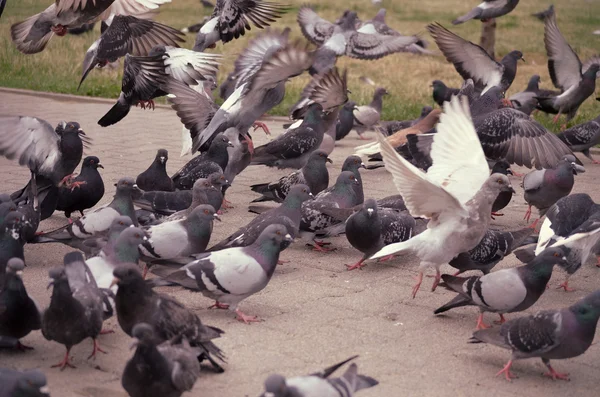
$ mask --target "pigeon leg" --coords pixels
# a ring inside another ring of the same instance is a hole
[[[97,351],[98,352],[100,352],[106,354],[108,353],[100,348],[96,338],[93,338],[93,350],[89,357],[87,358],[89,359],[93,357],[95,359]]]
[[[503,107],[512,108],[514,107],[512,103],[509,99],[505,98],[502,99],[502,104],[505,106]]]
[[[252,322],[260,322],[263,321],[256,316],[250,316],[243,313],[238,309],[235,310],[237,320],[246,324],[248,324]]]
[[[365,259],[366,258],[361,258],[356,264],[352,265],[344,265],[346,266],[348,271],[354,270],[357,269],[362,270],[363,267],[367,265],[363,263]]]
[[[538,218],[528,227],[535,230],[533,231],[538,231],[536,230],[537,226],[538,222],[539,222],[540,218]]]
[[[564,282],[558,285],[557,288],[558,289],[564,289],[565,292],[572,292],[576,290],[574,289],[569,287],[569,276],[567,276]]]
[[[231,202],[223,198],[222,204],[222,208],[226,209],[230,209],[234,208],[234,207]]]
[[[64,185],[68,187],[69,185],[70,187],[70,182],[69,182],[74,176],[74,174],[70,174],[68,175],[67,175],[60,181],[58,185],[59,187]]]
[[[286,263],[290,263],[290,261],[278,260],[277,263],[277,265],[282,265]]]
[[[378,259],[378,262],[383,262],[388,261],[394,258],[394,255],[392,254],[387,256],[386,256]]]
[[[225,309],[223,310],[229,309],[229,305],[227,304],[220,303],[219,301],[214,301],[216,302],[212,305],[207,308],[210,309]]]
[[[64,26],[59,24],[51,27],[51,31],[53,32],[58,36],[65,36],[67,33],[67,28]]]
[[[531,215],[532,211],[532,207],[533,206],[529,205],[528,209],[525,214],[523,219],[529,222]]]
[[[497,376],[503,374],[505,375],[505,379],[510,382],[513,378],[517,378],[519,376],[517,376],[510,371],[510,369],[512,365],[512,360],[511,360],[505,365],[506,366],[495,375]]]
[[[369,141],[370,139],[364,136],[364,134],[358,134],[359,139],[362,140]]]
[[[311,245],[314,251],[322,252],[326,253],[327,252],[331,252],[336,250],[336,248],[327,248],[322,245],[326,245],[324,244],[319,244],[320,243],[315,240],[315,244],[313,245],[308,244],[310,247]]]
[[[76,188],[78,188],[83,185],[87,184],[87,182],[85,181],[75,181],[77,182],[68,183],[68,186],[66,187],[70,187],[71,192],[72,191]]]
[[[62,361],[56,364],[51,366],[51,368],[59,367],[62,372],[66,367],[69,367],[74,369],[77,367],[70,363],[69,355],[70,351],[70,348],[67,348],[64,358]]]
[[[596,267],[600,267],[600,256],[597,257],[597,262]]]
[[[413,287],[412,292],[412,296],[413,300],[415,298],[417,293],[420,288],[423,278],[423,272],[419,272],[419,274],[416,279],[417,282],[416,283]]]
[[[20,351],[34,350],[34,348],[33,347],[22,344],[20,341],[17,341],[17,343],[16,348]]]
[[[434,278],[434,282],[433,282],[431,291],[434,292],[439,284],[439,283],[441,279],[441,274],[439,268],[436,268],[436,274]]]
[[[487,329],[491,327],[483,322],[483,313],[480,313],[477,320],[476,330]]]
[[[560,373],[556,372],[550,364],[550,361],[547,359],[542,359],[542,360],[550,372],[544,373],[544,376],[550,377],[554,380],[558,380],[557,379],[561,380],[570,381],[569,374],[570,373]]]
[[[248,146],[248,150],[251,155],[253,155],[254,151],[254,145],[252,140],[249,136],[245,136],[244,139]]]
[[[555,125],[558,121],[560,117],[561,113],[559,111],[556,116],[553,119],[553,123],[555,123]]]
[[[253,123],[254,131],[256,131],[256,129],[261,128],[265,133],[265,134],[270,136],[271,134],[271,133],[269,129],[265,123],[257,121],[256,121]]]
[[[144,280],[145,280],[149,269],[147,264],[144,264],[144,267],[142,276]]]
[[[499,312],[500,320],[498,321],[494,321],[494,324],[500,325],[506,322],[506,320],[501,312],[500,314]]]

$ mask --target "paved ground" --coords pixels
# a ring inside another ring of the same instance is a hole
[[[260,316],[265,322],[249,325],[238,323],[231,312],[206,310],[212,302],[202,296],[176,288],[163,289],[196,311],[204,322],[225,329],[226,335],[216,343],[229,355],[225,374],[203,373],[191,395],[209,397],[258,396],[265,376],[274,371],[287,375],[306,374],[358,353],[359,370],[379,380],[381,385],[358,394],[363,397],[413,395],[442,396],[510,396],[525,395],[532,396],[597,395],[597,382],[600,369],[600,350],[595,344],[584,356],[555,363],[557,370],[572,372],[572,382],[553,381],[540,376],[545,368],[538,359],[515,363],[514,370],[521,377],[510,384],[494,375],[508,359],[509,353],[493,347],[466,343],[474,328],[477,312],[474,308],[457,309],[444,316],[433,316],[432,311],[454,296],[444,289],[431,293],[425,284],[414,301],[409,295],[416,271],[416,258],[404,257],[382,264],[372,264],[362,271],[346,272],[344,265],[361,257],[341,236],[332,241],[338,251],[327,254],[314,253],[298,243],[282,253],[282,259],[291,261],[278,268],[271,282],[263,292],[247,299],[241,306],[246,313]],[[55,125],[59,120],[78,121],[94,143],[86,154],[98,155],[105,168],[102,172],[108,191],[102,203],[110,201],[115,183],[122,176],[135,176],[150,164],[158,147],[170,150],[169,170],[174,171],[189,159],[177,157],[180,150],[180,125],[173,111],[161,108],[153,112],[134,109],[124,121],[110,128],[101,128],[95,123],[110,107],[111,103],[72,98],[55,99],[0,91],[0,114],[29,115],[40,117]],[[56,396],[121,396],[120,376],[124,365],[132,353],[129,349],[130,339],[120,329],[114,318],[107,322],[117,333],[100,337],[100,342],[109,353],[91,361],[85,360],[91,351],[91,340],[86,340],[72,350],[77,368],[62,372],[48,367],[62,358],[65,349],[56,343],[46,341],[38,331],[24,338],[24,343],[36,347],[33,351],[23,353],[0,351],[0,366],[18,368],[40,367],[49,377],[50,386]],[[286,173],[263,168],[249,168],[238,177],[227,195],[236,207],[223,216],[224,222],[216,224],[212,241],[218,241],[252,218],[246,205],[254,196],[247,187],[253,183],[270,181]],[[63,255],[70,250],[60,245],[26,246],[27,267],[24,276],[29,293],[43,306],[48,305],[50,293],[46,288],[48,269],[62,263]],[[577,292],[567,293],[550,288],[532,310],[562,307],[571,304],[599,286],[600,270],[588,263],[571,280]],[[521,219],[525,209],[519,178],[512,178],[517,196],[493,226],[502,229],[517,229],[526,225]],[[383,169],[363,173],[366,196],[379,198],[396,192],[389,174]],[[12,191],[26,183],[28,171],[14,163],[0,158],[0,191]],[[597,180],[600,169],[585,159],[588,172],[577,177],[575,192],[585,191],[600,201]],[[353,132],[332,154],[331,179],[335,180],[344,158],[360,143]],[[47,230],[67,222],[62,214],[56,214],[40,227]],[[510,256],[499,267],[516,266],[517,260]],[[558,270],[551,282],[553,288],[565,276]],[[275,135],[281,131],[280,122],[268,122]],[[254,135],[258,145],[269,139],[257,131]]]

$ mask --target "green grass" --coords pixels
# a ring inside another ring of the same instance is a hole
[[[121,70],[94,70],[88,77],[81,89],[77,91],[83,57],[86,50],[99,34],[99,24],[93,32],[78,36],[54,37],[44,52],[28,56],[17,52],[10,39],[10,25],[41,11],[49,4],[50,0],[13,0],[8,2],[0,23],[0,86],[94,96],[116,98],[120,90]],[[392,95],[384,99],[384,119],[403,119],[416,116],[423,105],[433,105],[429,84],[434,79],[441,79],[454,86],[460,86],[461,78],[442,56],[418,56],[410,54],[396,54],[377,61],[360,61],[343,57],[338,60],[338,66],[349,69],[349,87],[352,99],[359,103],[368,103],[374,88],[358,82],[361,75],[369,76],[379,85],[386,87]],[[519,72],[509,94],[523,90],[531,74],[540,74],[543,88],[552,88],[546,65],[546,56],[543,43],[543,24],[529,14],[547,7],[547,0],[522,0],[514,12],[498,20],[496,50],[498,58],[514,49],[521,49],[527,62],[519,64]],[[470,41],[479,42],[480,22],[472,21],[456,27],[451,26],[450,21],[479,2],[458,0],[388,0],[383,2],[388,11],[388,24],[406,34],[419,34],[433,42],[424,29],[428,22],[437,21]],[[600,2],[585,0],[555,0],[559,26],[570,44],[578,53],[582,60],[600,52],[600,38],[591,34],[593,30],[600,29]],[[163,6],[157,20],[177,28],[182,28],[197,22],[209,11],[202,7],[197,0],[173,0],[173,3]],[[329,20],[335,20],[347,7],[356,10],[362,19],[370,19],[378,9],[365,0],[329,0],[316,6],[318,13]],[[252,29],[244,38],[217,47],[215,51],[227,55],[221,68],[220,78],[224,78],[231,70],[235,57],[260,30]],[[286,99],[270,114],[285,115],[309,78],[305,75],[294,79],[288,84]],[[297,8],[305,0],[288,0],[294,6],[274,27],[292,26],[294,37],[302,37],[295,20]],[[589,98],[581,108],[575,122],[582,122],[598,116],[598,104]],[[551,128],[547,115],[537,115],[538,121]],[[189,34],[185,47],[193,46],[194,36]]]

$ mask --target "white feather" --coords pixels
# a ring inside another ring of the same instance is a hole
[[[207,34],[213,32],[216,28],[218,21],[218,17],[215,17],[206,22],[200,29],[200,33]]]

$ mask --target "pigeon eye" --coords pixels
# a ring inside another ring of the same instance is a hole
[[[281,232],[279,231],[276,232],[277,235],[281,235]]]
[[[498,179],[497,182],[499,184],[503,184],[503,180],[502,179]]]
[[[210,212],[208,210],[204,210],[204,213],[207,214]]]
[[[120,225],[124,225],[124,224],[121,220],[119,223]]]
[[[555,257],[560,257],[560,254],[556,252],[552,255]]]
[[[135,234],[135,235],[136,238],[140,238],[140,235],[139,234]]]

